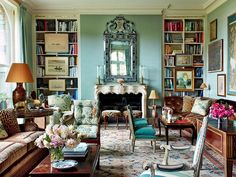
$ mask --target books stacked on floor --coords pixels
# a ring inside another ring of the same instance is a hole
[[[87,155],[88,151],[88,145],[86,143],[82,142],[78,144],[77,147],[76,147],[72,149],[64,147],[63,149],[64,155],[64,157],[85,157]]]

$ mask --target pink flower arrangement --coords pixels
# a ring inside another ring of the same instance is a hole
[[[55,124],[56,125],[51,125],[49,124],[46,128],[45,133],[37,138],[35,141],[36,146],[37,146],[40,148],[49,148],[47,149],[56,148],[61,148],[65,147],[70,148],[75,148],[78,144],[80,142],[81,138],[82,135],[77,131],[73,125],[68,125],[70,126]]]
[[[233,106],[225,104],[215,103],[210,107],[210,113],[212,116],[213,117],[218,118],[229,117],[233,115],[234,113],[234,111]]]

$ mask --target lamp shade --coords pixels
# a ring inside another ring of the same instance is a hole
[[[159,95],[157,94],[155,90],[151,90],[151,92],[149,96],[149,99],[159,99]]]
[[[203,89],[207,88],[207,85],[204,83],[203,82],[200,86],[201,89]]]
[[[33,77],[31,72],[27,64],[21,63],[12,63],[12,64],[7,77],[6,80],[6,82],[10,82],[25,83],[32,83],[33,81]]]

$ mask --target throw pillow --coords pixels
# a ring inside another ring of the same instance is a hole
[[[209,106],[210,106],[210,100],[203,100],[200,98],[196,98],[194,102],[194,104],[191,111],[193,113],[199,114],[203,116],[205,116],[207,114]]]
[[[184,96],[183,99],[183,103],[182,112],[191,112],[195,99],[194,97],[186,96]]]
[[[0,120],[1,120],[4,127],[9,136],[10,136],[16,133],[20,132],[20,128],[18,122],[17,123],[16,111],[15,113],[14,109],[6,109],[1,111],[0,112]]]
[[[3,124],[2,123],[0,119],[0,139],[4,139],[8,137],[8,135],[5,129],[4,128]]]
[[[69,111],[71,108],[72,102],[71,97],[70,95],[62,94],[63,95],[59,95],[56,97],[55,106],[60,108],[61,111]]]

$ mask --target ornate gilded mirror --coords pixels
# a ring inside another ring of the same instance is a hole
[[[106,25],[106,29],[104,32],[104,43],[105,73],[105,79],[104,77],[105,82],[109,82],[116,81],[116,79],[121,78],[125,80],[123,81],[130,82],[137,82],[137,36],[136,32],[134,28],[135,27],[134,23],[127,20],[122,16],[117,16],[116,18],[110,21]]]

